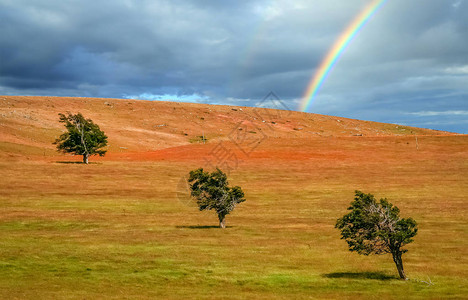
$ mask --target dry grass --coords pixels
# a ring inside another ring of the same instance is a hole
[[[468,226],[466,219],[467,212],[468,138],[464,136],[420,137],[417,151],[412,137],[292,139],[288,140],[269,139],[248,157],[241,157],[243,162],[231,173],[231,183],[242,186],[248,198],[227,219],[227,230],[218,230],[214,213],[198,212],[195,207],[183,203],[176,197],[179,179],[189,170],[203,165],[202,155],[208,156],[214,144],[193,147],[198,151],[195,157],[148,154],[125,159],[101,159],[90,165],[59,163],[64,158],[52,157],[0,161],[0,242],[0,298],[182,298],[376,298],[466,298],[468,294],[467,282]],[[419,222],[420,230],[404,259],[407,274],[412,280],[405,282],[396,279],[396,270],[389,256],[361,256],[349,252],[333,226],[336,219],[344,213],[357,188],[379,197],[386,197],[400,208],[403,216],[411,216]],[[434,285],[423,284],[429,277]]]
[[[63,127],[58,121],[58,113],[69,111],[73,113],[81,112],[85,117],[93,119],[109,135],[109,152],[113,154],[132,151],[137,152],[161,150],[170,147],[188,145],[192,142],[200,141],[199,136],[205,135],[210,142],[228,139],[230,135],[236,135],[237,129],[243,121],[243,133],[252,138],[264,135],[277,139],[296,138],[301,140],[321,136],[352,136],[360,133],[365,136],[388,135],[437,135],[450,133],[425,129],[312,114],[296,112],[268,110],[258,108],[238,107],[215,105],[117,99],[6,96],[0,96],[0,155],[3,151],[14,156],[18,153],[11,149],[11,143],[27,145],[32,155],[43,154],[44,149],[53,150],[52,142],[61,134]],[[6,147],[3,143],[10,143]]]
[[[467,214],[468,136],[456,136],[430,130],[293,112],[284,112],[270,124],[254,113],[256,109],[130,100],[0,96],[0,299],[137,298],[198,298],[202,299],[289,298],[467,298],[468,230]],[[406,272],[412,280],[405,282],[398,280],[392,260],[387,256],[361,256],[349,252],[334,226],[336,219],[344,214],[354,195],[355,188],[386,198],[400,208],[404,217],[410,216],[418,221],[420,230],[404,259]],[[180,179],[192,169],[207,166],[206,159],[216,165],[214,154],[221,142],[237,159],[237,164],[230,174],[231,183],[242,187],[248,199],[227,217],[227,230],[216,229],[217,219],[213,212],[200,212],[181,195]],[[62,132],[56,113],[67,111],[80,111],[100,125],[109,136],[109,154],[103,158],[92,158],[89,166],[77,163],[79,157],[57,155],[51,142]],[[257,139],[261,143],[247,156],[229,139],[241,120],[246,122],[247,139],[242,147],[251,146],[250,141]],[[189,141],[203,132],[210,140],[206,145]],[[418,134],[418,150],[414,134]]]

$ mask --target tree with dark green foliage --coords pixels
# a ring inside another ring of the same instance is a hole
[[[63,123],[67,131],[60,136],[55,142],[59,151],[66,153],[72,153],[76,155],[83,155],[83,163],[88,164],[88,159],[90,155],[97,155],[104,156],[107,150],[101,149],[107,146],[107,137],[104,132],[100,130],[99,126],[90,119],[85,119],[81,113],[74,114],[68,113],[67,115],[60,113],[60,122]]]
[[[356,190],[354,200],[349,208],[350,212],[337,220],[335,227],[341,230],[341,238],[347,241],[350,250],[364,255],[375,254],[382,254],[391,253],[396,265],[400,278],[406,280],[402,259],[402,254],[408,251],[401,248],[414,241],[412,239],[417,233],[417,224],[415,220],[411,218],[402,219],[399,215],[400,210],[385,199],[376,200],[372,194],[366,194]]]
[[[191,192],[191,196],[196,199],[200,211],[207,210],[214,210],[218,216],[220,228],[226,228],[225,219],[226,215],[233,211],[236,205],[245,201],[244,194],[242,190],[239,186],[229,187],[226,174],[224,173],[218,168],[212,173],[203,170],[203,168],[190,171],[188,181]]]

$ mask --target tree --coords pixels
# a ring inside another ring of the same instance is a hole
[[[337,220],[335,227],[341,230],[341,239],[345,239],[348,244],[350,251],[355,251],[360,254],[366,255],[373,254],[383,254],[390,253],[396,265],[400,278],[406,280],[402,259],[402,254],[408,251],[401,248],[414,241],[412,239],[417,233],[417,222],[411,218],[401,219],[399,215],[400,210],[385,199],[381,199],[377,202],[373,195],[355,191],[355,197],[349,208],[350,212]]]
[[[83,155],[83,163],[88,164],[88,159],[90,155],[97,155],[104,156],[107,150],[101,149],[107,145],[107,137],[104,132],[100,130],[99,126],[90,119],[85,119],[81,113],[75,114],[74,115],[69,113],[67,115],[59,113],[60,122],[63,123],[67,131],[60,136],[55,142],[57,146],[58,151],[61,151],[65,153],[73,153],[77,155]]]
[[[226,174],[224,173],[218,168],[212,173],[203,170],[203,167],[190,172],[188,180],[191,192],[191,196],[196,199],[200,211],[207,210],[215,210],[218,216],[220,228],[225,228],[225,218],[230,212],[234,210],[235,206],[240,203],[245,201],[243,191],[239,186],[229,187]]]

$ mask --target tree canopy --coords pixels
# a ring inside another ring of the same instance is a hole
[[[372,194],[366,194],[360,191],[356,191],[354,200],[349,208],[350,212],[337,220],[336,226],[341,232],[341,238],[347,242],[350,250],[364,255],[391,253],[399,273],[401,279],[406,279],[401,257],[407,250],[401,248],[414,241],[412,239],[417,233],[417,224],[415,220],[411,218],[400,218],[399,214],[400,210],[386,199],[380,199],[378,202]]]
[[[85,119],[81,113],[73,114],[67,112],[67,115],[60,113],[60,122],[63,123],[67,131],[61,135],[55,142],[58,150],[67,153],[72,153],[76,155],[83,155],[83,162],[88,164],[88,159],[90,155],[97,155],[104,156],[107,150],[102,149],[107,146],[107,137],[104,132],[100,130],[99,126],[90,119]]]
[[[239,186],[229,187],[226,174],[218,168],[212,173],[203,170],[203,167],[190,172],[188,180],[190,186],[191,194],[197,201],[200,211],[205,210],[213,210],[217,213],[219,220],[219,224],[221,228],[225,228],[225,218],[236,206],[238,204],[245,201],[244,193]]]

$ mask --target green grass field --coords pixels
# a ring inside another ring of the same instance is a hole
[[[279,145],[270,157],[246,159],[230,176],[230,182],[243,188],[247,199],[227,219],[228,229],[217,229],[217,218],[213,212],[201,212],[177,197],[179,179],[192,169],[203,166],[200,160],[111,161],[101,160],[88,166],[38,159],[9,161],[5,158],[0,163],[0,299],[31,299],[158,298],[239,299],[252,298],[275,299],[305,298],[348,299],[362,298],[399,299],[415,298],[444,299],[462,299],[468,297],[468,227],[467,214],[468,182],[467,137],[436,137],[420,138],[420,149],[416,150],[408,137],[374,139],[318,139],[300,149],[311,155],[302,160],[279,158],[274,154],[283,151]],[[362,256],[350,252],[334,226],[336,219],[344,214],[354,195],[355,189],[385,197],[400,208],[402,217],[413,217],[419,224],[419,233],[403,258],[409,281],[399,281],[391,256]],[[266,143],[260,152],[270,147]],[[288,147],[294,150],[294,141]]]

